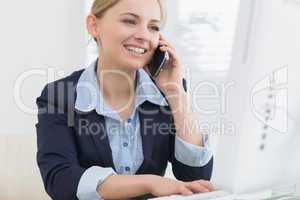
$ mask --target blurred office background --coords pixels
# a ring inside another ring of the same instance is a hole
[[[85,18],[88,13],[92,0],[81,1],[77,0],[70,0],[60,1],[56,0],[48,1],[30,0],[26,1],[1,1],[0,6],[0,23],[1,27],[0,38],[0,63],[2,71],[0,75],[1,104],[0,151],[0,199],[48,199],[44,192],[39,172],[35,162],[36,144],[35,128],[36,118],[36,108],[35,99],[39,96],[42,89],[46,83],[60,78],[70,73],[74,70],[83,68],[97,57],[97,50],[94,43],[90,39],[85,28]],[[238,0],[223,1],[219,0],[167,0],[168,18],[168,23],[163,31],[167,39],[175,46],[185,68],[185,72],[190,92],[194,89],[200,81],[207,81],[213,83],[219,88],[225,80],[231,59],[231,51],[234,35],[238,4]],[[212,145],[215,150],[217,142],[214,136],[219,133],[217,124],[221,110],[219,98],[203,98],[196,103],[202,108],[216,109],[214,114],[199,113],[203,122],[216,123],[210,132]],[[208,95],[212,93],[209,88],[199,91],[203,95]],[[169,170],[166,175],[173,176]]]

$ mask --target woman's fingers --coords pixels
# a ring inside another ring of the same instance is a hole
[[[188,182],[186,185],[189,189],[196,193],[210,192],[209,191],[209,189],[205,187],[205,186],[198,183],[198,182],[192,181],[194,182]]]
[[[189,187],[184,186],[182,187],[181,187],[179,192],[180,192],[181,195],[192,195],[193,193],[193,191],[188,188]]]
[[[186,185],[189,189],[196,193],[203,192],[210,192],[215,190],[214,186],[208,181],[203,180],[199,180],[197,181],[187,182]]]
[[[162,46],[167,46],[171,48],[171,49],[175,49],[170,43],[166,41],[160,40],[160,43],[158,43]]]
[[[166,46],[167,46],[175,51],[175,49],[172,44],[165,39],[164,36],[163,37],[161,33],[160,36],[159,45]]]
[[[161,33],[160,36],[159,41],[162,42],[160,41],[165,42],[169,45],[172,46]]]
[[[170,57],[170,62],[173,62],[171,63],[174,67],[175,66],[179,65],[179,60],[175,51],[174,50],[170,48],[165,46],[161,46],[160,49],[163,51],[167,51],[169,53]]]
[[[170,55],[171,60],[172,64],[172,65],[176,66],[180,64],[179,62],[179,58],[178,57],[175,49],[162,35],[161,33],[160,35],[160,41],[159,39],[160,50],[165,51],[167,51]]]
[[[195,182],[199,182],[197,183],[200,184],[206,187],[209,191],[213,191],[216,190],[212,183],[209,181],[203,180],[199,180]]]

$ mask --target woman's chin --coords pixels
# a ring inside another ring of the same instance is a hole
[[[138,70],[144,67],[145,65],[145,63],[138,62],[140,63],[137,62],[135,63],[128,63],[127,67],[128,66],[127,68],[131,70]]]

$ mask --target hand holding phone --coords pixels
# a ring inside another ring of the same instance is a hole
[[[148,66],[149,71],[151,76],[154,78],[156,78],[159,74],[163,67],[164,68],[168,62],[169,58],[169,55],[167,51],[165,52],[160,50],[160,46],[158,46],[154,53],[154,54]]]

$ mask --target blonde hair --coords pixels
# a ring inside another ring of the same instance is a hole
[[[91,10],[91,14],[95,15],[97,18],[101,18],[109,8],[110,8],[117,4],[120,0],[95,0],[93,3]],[[167,16],[166,14],[166,10],[165,9],[163,0],[157,0],[159,4],[160,8],[161,18],[161,27],[163,27],[165,25]]]

